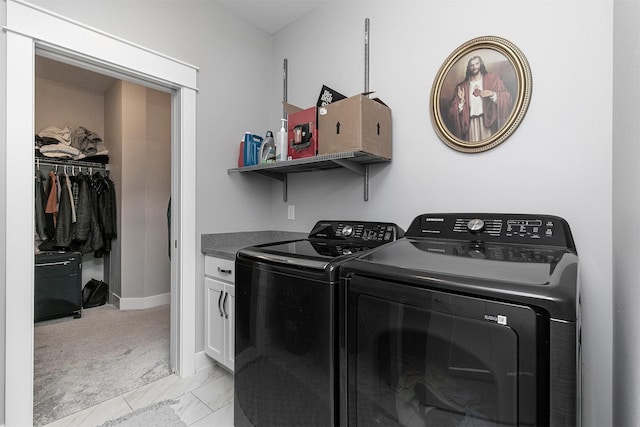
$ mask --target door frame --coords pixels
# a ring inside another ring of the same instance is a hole
[[[5,176],[10,179],[6,184],[6,238],[5,381],[4,394],[5,426],[33,425],[33,303],[34,275],[33,266],[34,244],[33,234],[34,200],[33,174],[34,154],[33,146],[35,99],[34,95],[36,51],[47,51],[71,63],[151,87],[159,88],[172,93],[172,133],[171,316],[171,353],[172,367],[181,378],[195,373],[195,319],[192,313],[195,306],[195,270],[197,250],[195,230],[196,98],[196,67],[169,57],[19,0],[6,0],[6,141]]]

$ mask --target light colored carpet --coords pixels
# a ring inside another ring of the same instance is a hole
[[[116,419],[105,422],[99,427],[137,427],[141,426],[176,427],[186,427],[186,425],[170,406],[179,402],[176,400],[165,400],[140,409]]]
[[[169,305],[149,309],[120,311],[110,304],[85,310],[80,319],[69,318],[35,325],[34,382],[34,426],[41,426],[164,377],[170,374],[169,359]]]

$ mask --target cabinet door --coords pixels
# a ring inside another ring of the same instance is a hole
[[[224,364],[225,348],[225,334],[226,322],[222,308],[222,304],[224,296],[224,291],[225,283],[220,281],[205,277],[205,329],[205,353],[217,361]]]
[[[226,327],[227,335],[225,353],[226,351],[225,360],[225,364],[230,370],[234,371],[235,333],[234,311],[235,307],[235,286],[231,285],[226,285],[225,290],[228,296],[227,299],[227,303],[225,307],[225,311],[228,315]]]

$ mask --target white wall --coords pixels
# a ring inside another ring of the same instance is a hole
[[[393,110],[393,161],[385,166],[372,166],[368,203],[362,200],[362,180],[346,170],[289,175],[287,203],[282,202],[280,185],[272,184],[272,217],[274,228],[309,229],[318,218],[357,218],[394,221],[406,228],[415,215],[427,212],[512,212],[556,214],[567,219],[573,231],[580,258],[583,324],[584,426],[611,426],[612,296],[612,188],[612,103],[612,1],[483,1],[481,8],[477,2],[459,1],[419,2],[412,1],[330,2],[275,35],[274,61],[289,60],[289,102],[302,107],[314,105],[323,83],[348,96],[364,89],[364,19],[370,17],[370,86]],[[515,133],[501,145],[482,154],[461,154],[447,147],[435,134],[430,120],[428,103],[431,87],[441,64],[461,43],[482,35],[495,35],[508,39],[520,48],[530,63],[533,79],[533,93],[528,113]],[[272,126],[277,125],[280,112],[276,101],[282,94],[280,70],[274,70]],[[287,220],[287,204],[295,205],[296,221]]]
[[[40,77],[36,77],[35,87],[36,91],[35,132],[39,132],[47,126],[55,126],[59,128],[68,127],[72,130],[80,126],[92,131],[104,138],[104,94],[75,86]]]
[[[147,88],[146,93],[146,133],[147,151],[145,157],[147,170],[145,193],[145,243],[146,265],[147,270],[144,297],[170,293],[170,261],[168,249],[168,236],[167,209],[171,191],[171,94]]]
[[[118,224],[118,243],[120,250],[120,273],[121,287],[120,298],[145,298],[170,293],[170,262],[167,250],[168,235],[166,211],[171,189],[171,95],[125,81],[115,84],[122,89],[121,120],[122,124],[120,173],[113,181],[118,187],[117,198],[119,219]]]
[[[121,181],[123,160],[122,162],[123,150],[122,138],[123,132],[123,122],[124,120],[122,112],[123,98],[122,81],[116,81],[105,93],[104,99],[105,121],[105,141],[109,141],[110,176],[114,184],[114,188],[116,192],[116,220],[118,225],[122,222],[121,209],[117,209],[121,204],[122,186]],[[120,260],[122,256],[121,243],[123,239],[117,238],[112,241],[112,248],[110,256],[109,274],[111,278],[109,285],[110,294],[110,303],[117,304],[118,300],[113,295],[122,295],[121,267]]]

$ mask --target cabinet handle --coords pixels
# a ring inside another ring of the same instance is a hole
[[[230,269],[222,269],[221,267],[217,267],[217,271],[220,273],[225,274],[231,274],[232,272],[232,270]]]
[[[223,316],[223,312],[221,306],[221,302],[223,293],[225,292],[221,291],[219,297],[218,306],[220,314],[220,318],[221,317]]]
[[[226,303],[228,295],[228,292],[225,292],[225,296],[223,302],[224,317],[227,318],[228,318],[228,314],[226,310]]]

